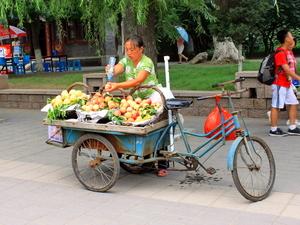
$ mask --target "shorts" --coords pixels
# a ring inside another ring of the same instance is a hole
[[[184,49],[184,44],[183,46],[179,46],[178,49],[178,54],[182,54],[182,53]]]
[[[284,108],[284,105],[295,105],[299,104],[299,103],[293,91],[292,87],[287,88],[287,87],[278,86],[278,85],[273,84],[271,85],[272,93],[272,102],[271,106],[274,108],[280,109]]]

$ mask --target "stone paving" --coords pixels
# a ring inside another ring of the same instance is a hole
[[[46,115],[38,110],[0,109],[0,153],[0,225],[58,225],[62,224],[71,225],[97,224],[118,225],[134,224],[161,225],[182,224],[197,225],[201,224],[208,225],[250,225],[254,224],[275,225],[300,225],[300,164],[299,137],[290,136],[278,138],[268,136],[269,125],[267,119],[246,119],[250,131],[254,134],[261,137],[269,144],[275,157],[277,170],[276,181],[272,192],[268,198],[260,202],[252,203],[242,197],[235,187],[230,173],[226,169],[227,152],[230,146],[230,142],[211,157],[206,166],[212,166],[217,169],[217,173],[213,175],[203,174],[201,182],[196,180],[189,182],[186,177],[196,176],[196,172],[188,172],[170,171],[168,177],[157,177],[154,172],[142,174],[131,174],[121,169],[120,177],[113,188],[105,193],[93,192],[85,189],[76,178],[73,172],[71,164],[71,148],[62,149],[45,143],[47,139],[47,126],[42,125],[42,120]],[[185,117],[185,127],[201,132],[203,128],[204,117]],[[181,138],[175,142],[175,150],[180,149],[182,142]],[[191,146],[196,145],[200,140],[191,138]],[[280,127],[287,129],[284,120],[280,120]]]

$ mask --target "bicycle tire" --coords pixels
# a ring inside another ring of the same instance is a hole
[[[275,165],[275,161],[272,153],[268,145],[260,138],[256,136],[251,136],[251,142],[249,137],[247,137],[247,143],[250,149],[253,158],[257,166],[255,166],[248,154],[246,148],[245,141],[243,140],[240,142],[236,149],[234,156],[232,175],[235,185],[239,192],[247,199],[254,202],[262,200],[266,198],[270,193],[273,187],[275,180],[276,169]]]
[[[104,192],[110,189],[116,182],[119,176],[120,170],[119,158],[115,149],[111,143],[107,139],[100,135],[90,133],[82,136],[77,140],[74,146],[72,154],[72,164],[73,170],[77,178],[83,186],[92,191]]]

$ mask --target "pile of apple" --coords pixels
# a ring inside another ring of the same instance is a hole
[[[131,95],[129,95],[122,99],[119,97],[114,97],[106,93],[100,93],[98,92],[93,95],[93,97],[86,102],[87,103],[80,108],[85,112],[97,111],[105,109],[109,110],[110,119],[118,120],[124,122],[139,122],[143,120],[150,119],[154,115],[155,115],[158,109],[162,104],[161,102],[152,103],[151,99],[147,98],[148,99],[142,99],[138,97],[134,99]]]
[[[87,94],[82,92],[81,90],[77,90],[73,89],[68,92],[67,90],[62,91],[61,94],[57,95],[56,97],[52,99],[50,103],[52,104],[53,108],[58,108],[62,106],[63,105],[71,105],[75,103],[78,99],[88,99],[88,98]]]

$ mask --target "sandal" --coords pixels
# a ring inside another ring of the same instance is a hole
[[[164,170],[161,170],[157,171],[157,176],[161,177],[168,176],[168,171],[163,169]]]

